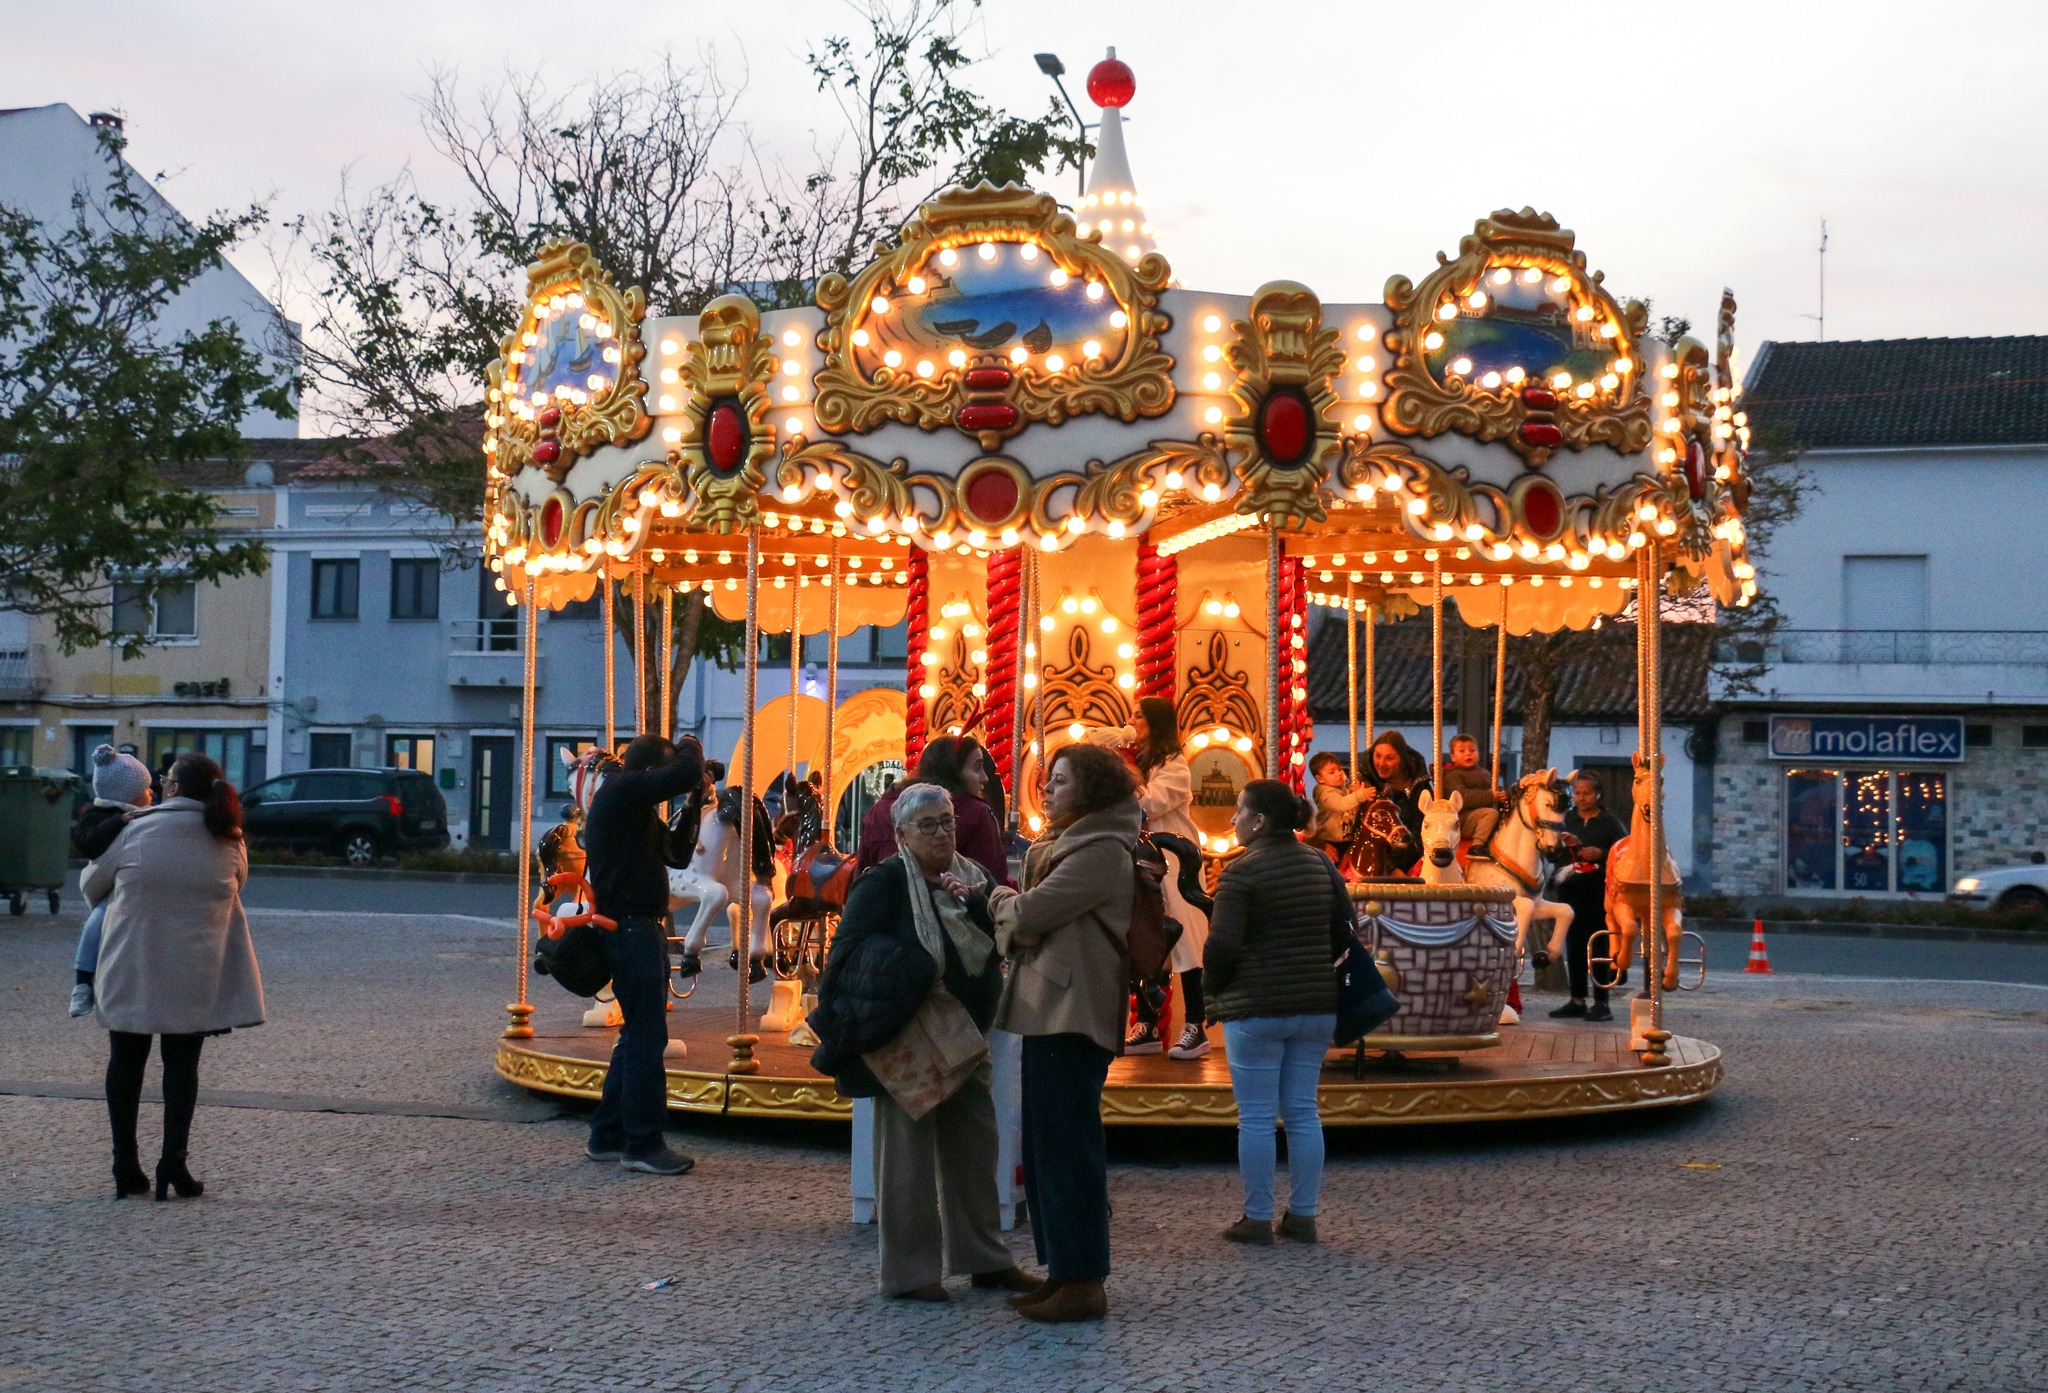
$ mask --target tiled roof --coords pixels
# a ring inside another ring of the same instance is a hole
[[[2048,335],[2035,336],[1830,342],[1767,342],[1748,375],[1742,401],[1759,436],[1780,427],[1795,445],[1807,448],[2048,444]]]
[[[1570,635],[1556,680],[1552,717],[1554,723],[1618,724],[1634,721],[1637,709],[1634,659],[1636,636],[1634,624],[1609,623],[1597,631]],[[1378,627],[1375,649],[1376,715],[1381,722],[1426,722],[1432,717],[1431,632],[1426,614]],[[1694,721],[1710,715],[1707,685],[1715,627],[1706,623],[1666,623],[1661,629],[1666,722]],[[1310,637],[1308,684],[1313,719],[1342,725],[1348,715],[1346,687],[1347,641],[1341,615],[1326,620]],[[1447,724],[1456,725],[1462,643],[1470,643],[1486,656],[1489,675],[1495,641],[1493,630],[1473,630],[1454,618],[1446,621],[1444,699]],[[1524,673],[1511,640],[1504,702],[1509,723],[1519,722],[1525,694]],[[1491,689],[1483,697],[1490,719]]]

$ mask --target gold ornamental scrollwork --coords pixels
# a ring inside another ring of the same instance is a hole
[[[1279,526],[1296,527],[1327,517],[1319,491],[1342,447],[1333,381],[1347,361],[1336,328],[1323,328],[1321,302],[1309,288],[1287,280],[1264,284],[1253,296],[1246,319],[1234,323],[1235,338],[1226,351],[1239,376],[1231,389],[1236,411],[1224,427],[1225,446],[1240,453],[1239,475],[1243,485],[1234,507],[1239,514],[1269,517]],[[1292,409],[1302,412],[1302,438],[1286,459],[1273,456],[1274,434],[1264,425],[1270,414]]]
[[[1141,450],[1108,463],[1092,462],[1080,478],[1074,509],[1077,514],[1098,514],[1105,519],[1135,525],[1149,511],[1141,496],[1146,489],[1158,489],[1168,474],[1178,473],[1187,491],[1198,496],[1208,484],[1222,488],[1230,478],[1229,454],[1218,436],[1204,431],[1194,443],[1170,440],[1153,441]],[[1076,476],[1066,475],[1059,482],[1073,482]]]
[[[1629,454],[1650,445],[1653,385],[1645,379],[1639,345],[1648,314],[1640,301],[1621,306],[1587,267],[1573,235],[1550,216],[1527,209],[1497,211],[1461,240],[1456,259],[1439,254],[1439,266],[1418,285],[1397,274],[1386,283],[1385,300],[1395,317],[1384,343],[1392,356],[1381,419],[1395,433],[1428,437],[1455,431],[1481,441],[1505,440],[1533,468],[1540,468],[1554,451],[1604,444]],[[1483,323],[1489,315],[1571,335],[1573,350],[1595,360],[1591,368],[1566,381],[1538,376],[1550,366],[1540,363],[1485,369],[1462,358],[1444,363],[1441,380],[1430,364],[1431,355],[1447,354],[1447,335],[1461,316]],[[1545,303],[1542,312],[1497,305],[1508,297]]]
[[[814,414],[820,428],[832,434],[863,433],[889,420],[929,430],[955,425],[992,452],[1032,421],[1056,424],[1083,413],[1104,413],[1128,422],[1165,413],[1173,403],[1172,361],[1159,339],[1171,321],[1157,307],[1171,270],[1156,251],[1131,264],[1101,245],[1099,233],[1082,236],[1052,196],[1017,185],[983,185],[948,191],[925,205],[903,228],[898,241],[850,280],[835,273],[820,279],[816,300],[826,314],[823,365],[815,379]],[[1078,278],[1093,300],[1108,296],[1104,335],[1089,339],[1098,352],[1068,359],[1048,353],[1050,329],[1043,319],[1006,352],[1001,349],[1021,332],[1016,322],[960,331],[957,348],[945,354],[936,347],[921,363],[900,352],[896,361],[862,362],[886,332],[879,321],[897,310],[898,296],[916,297],[951,274],[943,263],[1011,246],[1063,286]]]
[[[1223,631],[1213,631],[1207,640],[1205,661],[1192,665],[1185,675],[1176,708],[1177,723],[1182,731],[1195,731],[1219,725],[1252,738],[1255,747],[1245,755],[1255,769],[1264,766],[1263,706],[1261,698],[1254,692],[1250,675],[1241,668],[1233,668],[1230,662],[1230,636]]]
[[[1073,723],[1091,727],[1119,728],[1129,723],[1132,708],[1130,699],[1117,687],[1115,669],[1112,663],[1094,664],[1089,630],[1078,623],[1069,629],[1066,644],[1066,662],[1047,665],[1043,671],[1043,724],[1048,731]]]
[[[776,472],[776,484],[785,489],[806,487],[818,473],[836,471],[845,476],[851,504],[857,517],[882,517],[899,521],[916,511],[906,461],[900,458],[886,464],[854,451],[833,440],[808,441],[798,437],[786,442]],[[935,476],[917,476],[916,483],[937,489],[942,501],[942,517],[951,514],[951,481]]]
[[[548,244],[528,271],[528,304],[517,328],[502,342],[500,358],[487,368],[486,445],[497,472],[509,477],[528,467],[541,468],[552,482],[560,483],[575,460],[606,444],[624,444],[645,435],[652,421],[643,408],[646,386],[638,370],[646,351],[638,331],[645,314],[644,292],[636,286],[620,293],[584,243],[560,241]]]
[[[698,339],[692,341],[678,375],[689,390],[681,424],[681,439],[676,452],[686,485],[696,498],[691,525],[702,532],[732,533],[744,530],[760,518],[759,494],[776,451],[776,431],[769,418],[773,403],[769,386],[779,361],[772,336],[762,334],[759,311],[749,298],[737,294],[717,297],[701,311]]]

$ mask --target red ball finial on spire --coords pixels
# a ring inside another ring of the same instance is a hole
[[[1088,74],[1086,87],[1090,99],[1100,108],[1119,108],[1128,104],[1135,93],[1135,77],[1129,65],[1117,59],[1113,47],[1108,50],[1108,56],[1093,67]]]

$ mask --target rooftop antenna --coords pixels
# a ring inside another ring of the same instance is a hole
[[[1827,221],[1824,217],[1820,223],[1821,236],[1818,251],[1818,269],[1819,313],[1799,316],[1817,321],[1817,340],[1825,341],[1825,259],[1828,241]]]

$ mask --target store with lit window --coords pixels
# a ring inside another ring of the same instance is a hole
[[[1951,872],[1950,807],[1953,765],[1961,764],[1967,744],[1962,720],[1950,717],[1773,716],[1768,729],[1771,758],[1782,763],[1784,889],[1789,893],[1872,895],[1944,893]]]

